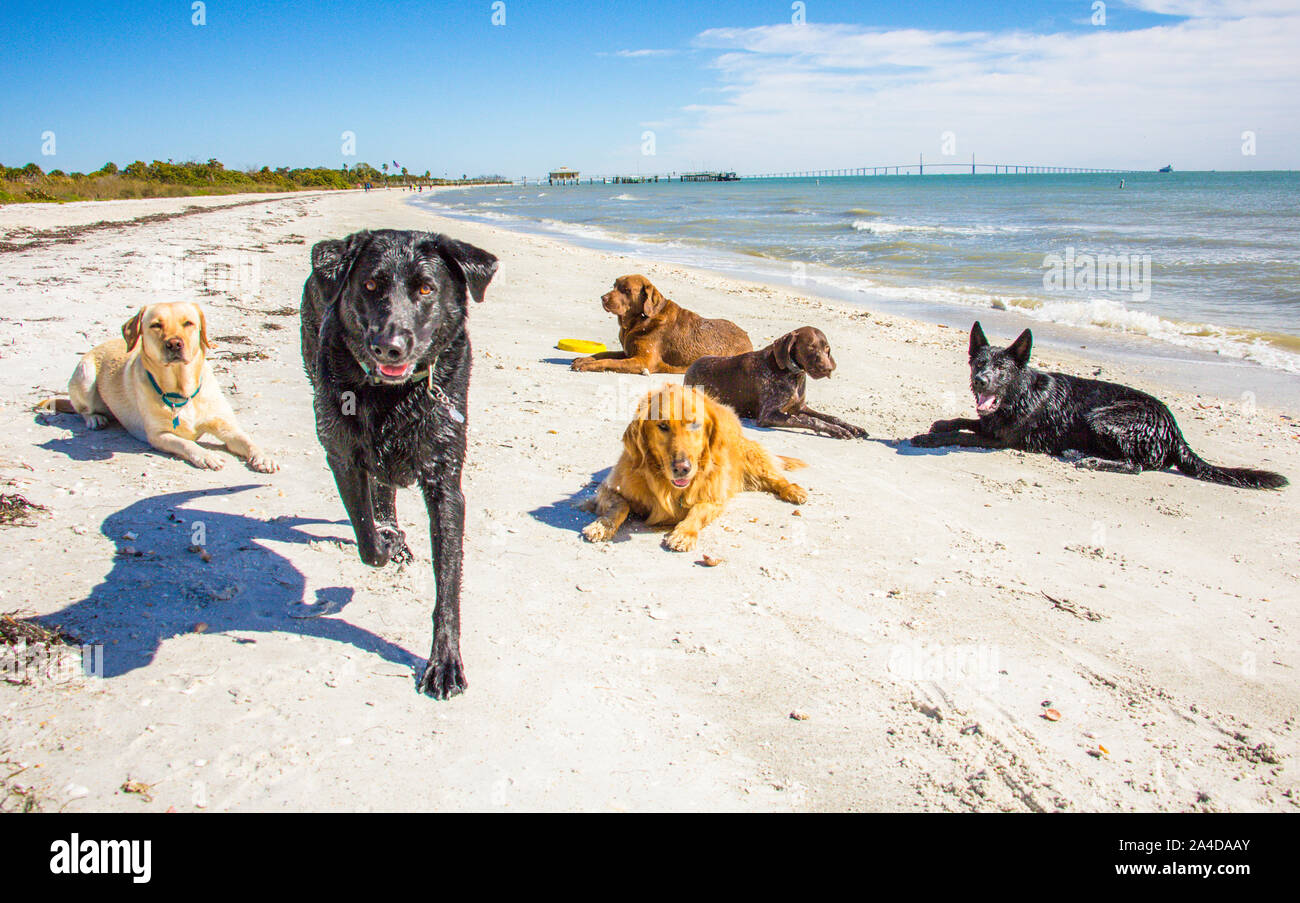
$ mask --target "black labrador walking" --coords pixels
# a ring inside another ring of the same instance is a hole
[[[305,368],[314,388],[317,431],[353,527],[362,561],[375,567],[412,558],[396,519],[395,488],[419,483],[428,509],[436,583],[432,652],[417,687],[439,700],[461,693],[467,687],[459,649],[459,605],[465,500],[459,486],[466,447],[466,419],[471,350],[467,331],[468,295],[480,303],[499,263],[494,255],[441,234],[377,229],[319,243],[312,248],[312,273],[305,283],[301,308],[302,351]]]

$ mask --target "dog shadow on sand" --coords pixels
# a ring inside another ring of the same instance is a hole
[[[173,455],[158,450],[136,438],[114,420],[107,428],[96,430],[85,426],[82,416],[41,411],[35,414],[35,422],[42,426],[54,426],[69,430],[73,434],[51,438],[39,444],[40,448],[63,455],[74,461],[84,462],[109,460],[119,455],[140,455],[171,460],[179,460]],[[228,464],[245,467],[247,462],[230,452],[228,447],[209,436],[197,443],[206,449],[230,456]]]
[[[40,413],[36,418],[38,424],[59,426],[73,430],[71,435],[52,438],[38,445],[43,449],[64,455],[72,460],[82,462],[110,460],[118,454],[143,453],[159,454],[152,447],[142,443],[115,423],[111,429],[95,430],[83,426],[81,418],[77,415],[75,427],[70,426],[72,416]]]
[[[897,455],[908,457],[922,457],[945,456],[951,454],[992,454],[996,449],[972,446],[949,445],[945,446],[929,447],[913,445],[910,439],[900,439],[890,440],[885,444],[893,446]]]
[[[144,498],[106,517],[100,531],[118,547],[111,570],[87,597],[53,613],[32,619],[48,627],[60,627],[87,643],[104,644],[102,677],[117,677],[151,664],[163,641],[201,629],[204,633],[283,633],[322,638],[350,645],[406,668],[422,666],[423,658],[335,616],[353,599],[353,588],[337,586],[316,589],[314,602],[306,604],[307,578],[271,545],[338,541],[303,530],[310,525],[347,525],[347,521],[285,516],[268,520],[206,509],[203,501],[262,487],[253,484],[175,492]],[[201,544],[211,561],[190,547]],[[235,642],[256,642],[250,638],[236,637]]]
[[[582,529],[596,519],[594,502],[598,488],[614,468],[607,467],[594,473],[587,483],[570,495],[527,512],[534,519],[553,528],[567,531],[580,536]],[[613,542],[627,542],[633,535],[663,533],[669,528],[663,526],[657,527],[648,526],[637,515],[629,515]]]

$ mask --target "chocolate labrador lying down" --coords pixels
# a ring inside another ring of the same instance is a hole
[[[610,371],[624,373],[684,373],[693,362],[704,355],[732,355],[752,351],[752,345],[746,333],[729,320],[703,318],[666,298],[642,275],[626,275],[617,279],[612,290],[602,296],[602,308],[618,317],[621,351],[601,353],[575,359],[570,368],[576,371]]]
[[[806,326],[790,332],[761,350],[729,357],[702,357],[687,370],[683,384],[698,386],[716,400],[731,407],[738,416],[752,418],[762,427],[801,427],[836,438],[867,438],[866,430],[835,417],[809,408],[805,402],[806,374],[816,380],[829,377],[836,367],[826,336],[817,328]]]
[[[395,518],[395,488],[419,482],[429,515],[436,583],[432,651],[417,688],[439,700],[461,693],[467,687],[459,649],[459,615],[464,509],[460,480],[466,445],[466,407],[471,355],[467,330],[467,294],[480,303],[499,263],[495,255],[440,234],[411,231],[360,231],[341,240],[324,240],[312,247],[312,273],[305,283],[301,308],[302,350],[305,368],[314,388],[317,431],[353,527],[362,561],[376,567],[413,558]]]

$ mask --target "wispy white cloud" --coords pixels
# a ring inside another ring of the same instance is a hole
[[[912,162],[921,151],[933,162],[969,160],[973,151],[981,161],[1149,168],[1171,161],[1181,168],[1289,168],[1300,165],[1300,9],[1293,0],[1132,0],[1131,6],[1181,17],[1182,21],[1135,30],[1101,27],[1044,34],[1027,31],[936,31],[816,24],[709,30],[696,37],[696,47],[710,54],[717,79],[712,101],[685,106],[678,131],[682,158],[759,171]],[[1258,156],[1241,156],[1243,131],[1256,132]],[[941,158],[944,132],[956,136],[956,156]]]
[[[624,49],[615,52],[615,56],[626,58],[638,58],[668,56],[673,55],[676,51],[669,49]]]
[[[1296,11],[1296,4],[1291,0],[1126,0],[1123,5],[1144,11],[1173,16],[1199,18],[1242,18],[1250,16],[1293,15]]]

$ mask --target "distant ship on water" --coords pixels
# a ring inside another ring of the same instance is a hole
[[[1163,167],[1158,170],[1159,173],[1173,173],[1172,163]]]

